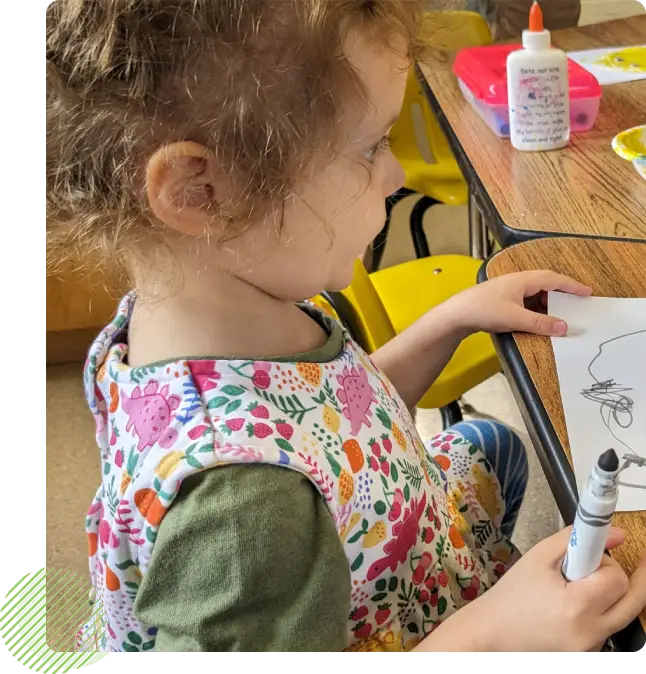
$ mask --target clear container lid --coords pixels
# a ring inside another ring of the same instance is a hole
[[[497,106],[508,104],[507,80],[506,66],[508,55],[523,48],[520,44],[504,44],[465,48],[458,52],[453,67],[454,74],[464,82],[478,100],[488,105]],[[600,98],[602,94],[601,87],[594,75],[572,60],[568,59],[570,99],[595,98]]]

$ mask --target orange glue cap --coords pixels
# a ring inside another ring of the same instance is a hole
[[[529,50],[540,50],[549,49],[551,45],[551,39],[550,32],[544,29],[543,14],[539,2],[535,0],[532,5],[529,17],[529,29],[523,31],[522,38],[523,46]]]
[[[538,1],[534,0],[530,11],[529,20],[529,31],[535,33],[544,31],[544,26],[543,15],[542,10]]]

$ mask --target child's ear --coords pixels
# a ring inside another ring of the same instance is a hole
[[[155,152],[149,160],[146,169],[146,191],[148,200],[155,217],[180,234],[196,237],[203,236],[218,210],[216,178],[218,174],[213,153],[200,144],[192,142],[179,142],[164,146]]]

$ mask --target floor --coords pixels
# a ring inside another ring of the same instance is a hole
[[[84,403],[81,376],[82,364],[48,366],[47,376],[47,565],[52,568],[60,568],[85,574],[87,568],[85,535],[83,529],[84,516],[100,480],[99,456],[93,438],[94,423]],[[530,482],[515,534],[516,543],[524,552],[558,527],[556,508],[530,443],[519,412],[504,377],[498,375],[469,393],[464,400],[482,415],[492,416],[510,425],[525,439],[530,459]],[[425,227],[433,254],[467,251],[466,209],[460,207],[437,206],[430,211],[425,220]],[[407,228],[407,218],[414,199],[409,198],[396,207],[391,233],[384,257],[383,265],[397,264],[411,258],[413,253]],[[587,23],[644,12],[637,0],[583,0],[582,22]],[[421,411],[418,416],[418,423],[422,437],[429,437],[440,429],[439,413],[432,411]]]

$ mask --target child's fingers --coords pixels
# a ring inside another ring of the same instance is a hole
[[[614,633],[624,628],[646,608],[646,555],[645,555],[629,580],[629,584],[628,591],[613,605],[605,612],[604,621],[608,634]]]
[[[535,271],[526,273],[525,278],[526,281],[524,291],[526,296],[535,295],[542,291],[558,291],[581,296],[588,296],[592,294],[591,288],[569,277],[549,271]]]
[[[596,616],[600,616],[623,598],[629,590],[629,579],[618,563],[608,556],[604,556],[600,568],[585,579],[573,582],[571,586],[573,591],[579,593],[585,593],[587,601],[586,602],[590,608],[594,607]]]
[[[548,564],[560,569],[567,550],[568,543],[572,532],[572,526],[568,526],[560,531],[539,543],[536,547],[531,550],[529,554],[535,554],[540,561]]]
[[[619,546],[625,541],[625,533],[623,529],[615,527],[612,527],[607,540],[606,547],[609,550]]]
[[[513,321],[516,330],[544,336],[551,336],[560,337],[567,335],[567,324],[562,320],[555,317],[540,313],[534,312],[519,306],[514,310]]]
[[[552,563],[561,564],[564,558],[571,535],[573,527],[570,525],[540,543],[532,550],[539,553]],[[625,538],[625,534],[623,530],[613,526],[610,530],[606,546],[609,550],[623,543]]]

